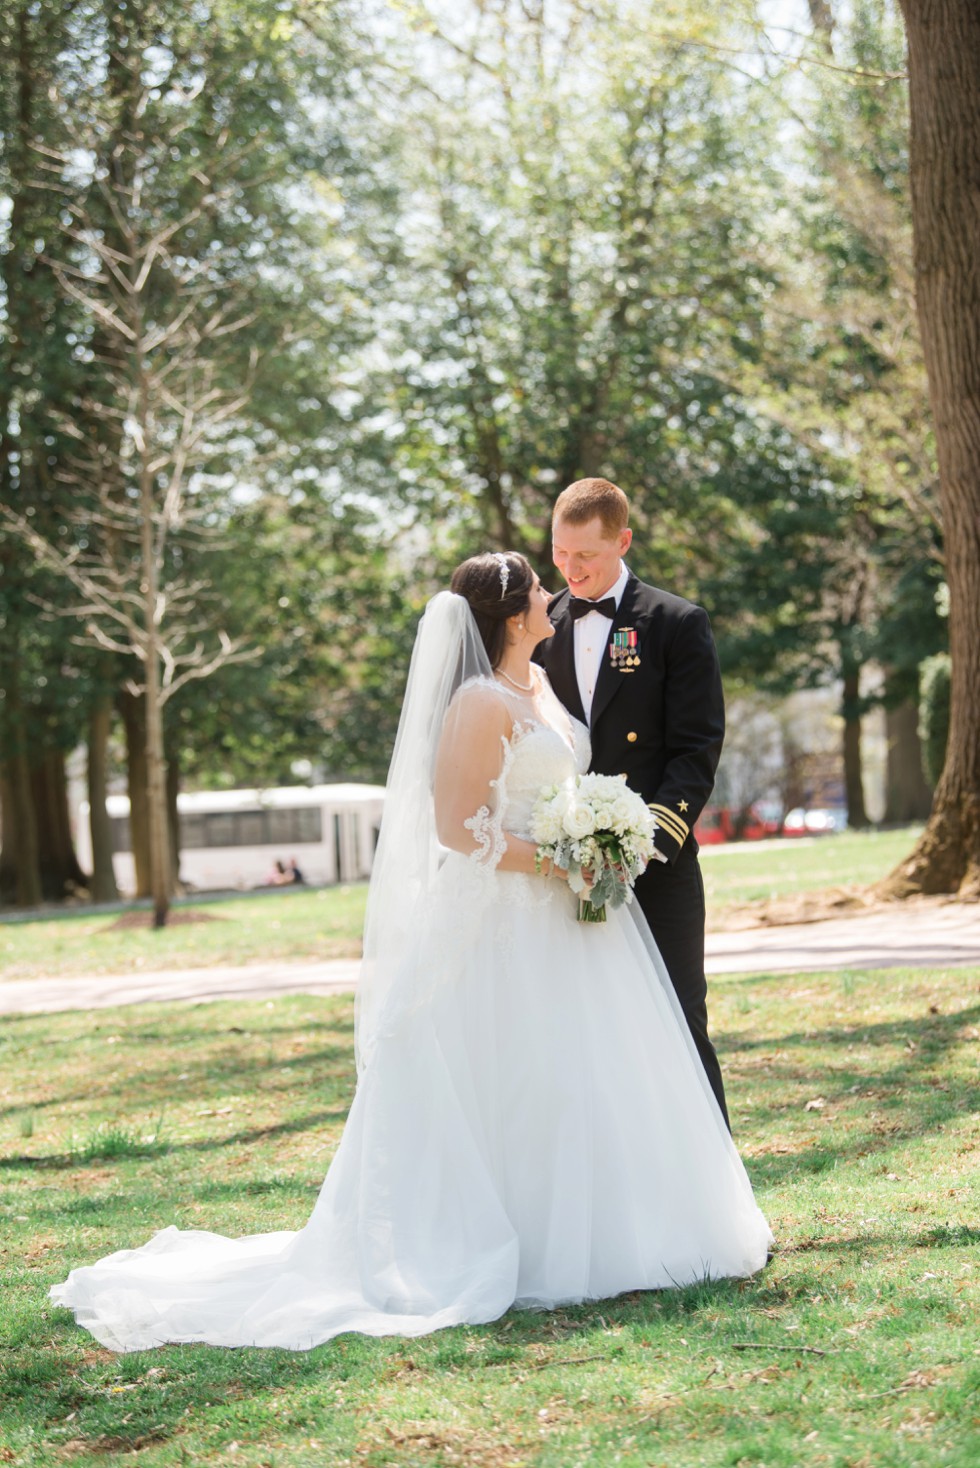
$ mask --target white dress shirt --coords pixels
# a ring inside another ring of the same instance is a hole
[[[591,710],[598,676],[610,637],[613,619],[596,612],[591,612],[576,620],[573,627],[575,668],[578,687],[587,723],[591,723]],[[605,595],[614,597],[618,610],[628,579],[628,568],[621,562],[619,578]],[[655,846],[652,858],[662,863],[667,863],[667,856]]]
[[[602,662],[608,646],[613,619],[602,615],[598,612],[590,612],[574,622],[574,653],[576,677],[586,721],[590,722],[595,688]],[[603,597],[613,596],[618,608],[627,583],[629,573],[625,563],[620,562],[620,576]]]

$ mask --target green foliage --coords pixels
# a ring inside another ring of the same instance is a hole
[[[938,785],[945,761],[949,730],[950,714],[951,660],[948,654],[942,653],[924,660],[921,670],[919,714],[919,737],[922,745],[924,773],[929,784],[934,788]]]
[[[397,100],[405,208],[403,251],[394,263],[387,317],[392,363],[375,376],[376,391],[387,390],[398,431],[393,447],[402,498],[432,520],[440,514],[459,542],[519,545],[547,570],[550,508],[557,490],[581,474],[606,473],[629,488],[636,507],[637,554],[695,591],[704,507],[740,430],[739,365],[753,350],[768,280],[757,225],[768,186],[767,118],[714,50],[739,37],[738,15],[707,22],[685,6],[664,23],[637,5],[564,16],[507,4],[489,16],[472,51],[452,24],[405,43],[409,73],[439,65],[440,99],[411,86]]]
[[[405,541],[364,511],[324,506],[312,497],[294,502],[269,494],[243,509],[225,527],[225,555],[214,565],[213,578],[219,594],[263,651],[257,661],[221,669],[205,688],[188,685],[175,702],[169,727],[185,775],[201,785],[297,783],[290,766],[297,761],[309,762],[318,778],[384,781],[390,759],[415,630],[426,600],[448,578],[448,562],[421,542],[398,564]]]
[[[745,360],[741,382],[756,411],[744,476],[728,478],[726,516],[715,494],[707,513],[717,524],[701,595],[712,611],[725,671],[777,694],[841,681],[841,712],[852,733],[871,702],[884,701],[891,707],[918,699],[918,664],[946,644],[946,627],[938,609],[943,557],[935,506],[936,469],[915,316],[908,189],[908,121],[901,16],[891,0],[861,0],[847,13],[834,10],[832,65],[828,66],[828,36],[817,32],[803,48],[805,80],[794,82],[793,121],[784,132],[777,163],[784,172],[781,209],[772,212],[769,251],[773,288],[766,301],[759,351]],[[860,776],[854,738],[845,745],[847,796],[861,818]],[[884,669],[883,693],[868,698],[861,669],[869,663]],[[751,451],[761,440],[769,452]]]
[[[460,557],[486,545],[518,545],[550,579],[549,512],[556,491],[579,474],[605,473],[629,490],[634,506],[633,570],[709,606],[728,673],[781,692],[850,674],[872,659],[887,669],[889,700],[914,696],[920,662],[946,645],[935,596],[943,552],[934,505],[935,465],[913,302],[903,33],[895,0],[859,0],[835,17],[833,66],[819,35],[803,45],[803,68],[780,75],[751,4],[545,6],[510,0],[442,6],[269,5],[263,0],[152,0],[137,6],[16,1],[0,15],[0,187],[11,203],[0,250],[0,502],[31,505],[42,530],[81,550],[98,532],[71,472],[80,441],[119,466],[104,331],[78,301],[57,290],[49,260],[93,273],[83,242],[65,235],[62,204],[83,197],[97,207],[96,175],[125,136],[145,152],[142,205],[150,222],[175,226],[174,251],[198,272],[201,311],[234,299],[246,324],[200,355],[218,394],[251,385],[242,410],[201,442],[187,498],[199,525],[172,525],[166,576],[196,585],[195,613],[248,639],[261,656],[182,689],[168,707],[167,749],[193,784],[284,783],[298,760],[331,777],[384,778],[415,626],[425,601]],[[39,617],[36,596],[63,614],[74,597],[8,540],[0,548],[0,755],[77,744],[94,699],[140,672],[133,662],[78,647],[76,620]],[[42,179],[35,141],[62,154],[80,135],[98,141],[60,172],[49,154]],[[161,267],[149,304],[162,323],[175,311],[174,279]]]

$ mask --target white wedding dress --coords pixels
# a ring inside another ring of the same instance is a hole
[[[473,852],[443,851],[395,975],[387,974],[344,1134],[310,1219],[301,1230],[234,1239],[168,1227],[141,1248],[122,1251],[73,1272],[50,1295],[107,1347],[124,1352],[175,1341],[306,1349],[344,1331],[412,1336],[459,1323],[491,1322],[514,1304],[543,1307],[725,1276],[746,1276],[764,1266],[771,1235],[705,1079],[654,942],[637,906],[611,911],[604,925],[576,921],[576,900],[564,882],[495,869],[507,832],[525,833],[532,804],[541,789],[587,768],[588,732],[570,721],[540,675],[533,700],[506,694],[495,679],[476,679],[455,697],[511,701],[513,720],[486,803],[467,821]]]

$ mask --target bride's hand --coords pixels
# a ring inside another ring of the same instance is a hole
[[[590,892],[594,884],[594,879],[592,873],[584,869],[580,875],[584,885],[583,891],[580,895],[584,896]],[[568,870],[560,867],[554,867],[553,874],[567,883],[569,878],[569,874]]]

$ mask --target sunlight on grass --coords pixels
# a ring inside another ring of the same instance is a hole
[[[276,960],[311,960],[359,956],[367,888],[365,883],[324,889],[275,893],[180,905],[173,910],[173,923],[160,932],[144,927],[121,927],[118,914],[93,915],[81,910],[53,919],[0,923],[0,974],[6,979],[137,972],[165,968],[195,968]],[[199,921],[181,921],[192,913]]]
[[[343,1337],[307,1354],[177,1347],[119,1358],[103,1350],[46,1300],[46,1288],[72,1265],[139,1242],[169,1223],[230,1233],[298,1227],[307,1219],[354,1093],[350,998],[158,1006],[18,1019],[0,1030],[0,1200],[8,1286],[0,1298],[0,1459],[35,1466],[58,1462],[334,1465],[404,1468],[606,1467],[743,1468],[975,1468],[978,1421],[978,1120],[975,1109],[980,969],[738,977],[714,983],[712,1012],[740,1148],[779,1243],[772,1264],[757,1278],[619,1298],[550,1313],[513,1312],[493,1325],[455,1329],[414,1341]],[[158,1151],[82,1157],[73,1139],[118,1133],[132,1141],[161,1127]]]
[[[775,900],[796,894],[845,887],[865,887],[885,877],[910,851],[921,827],[907,827],[888,831],[846,832],[815,838],[789,839],[758,845],[751,843],[702,848],[702,865],[709,921],[716,928],[723,925],[726,915],[746,903]]]

